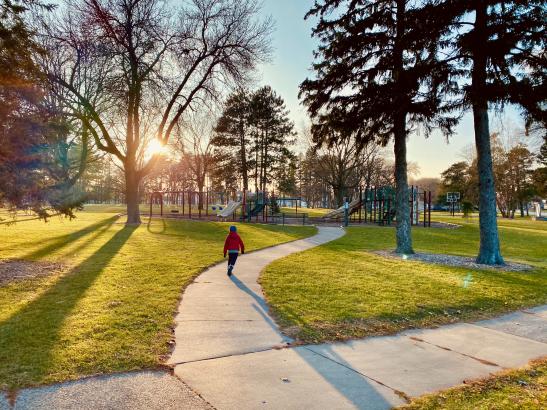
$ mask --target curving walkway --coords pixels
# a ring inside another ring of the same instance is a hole
[[[226,274],[226,261],[214,266],[203,273],[185,290],[176,319],[175,340],[175,348],[167,364],[173,365],[261,351],[287,346],[292,341],[281,334],[268,312],[268,307],[264,299],[260,286],[257,281],[262,270],[273,261],[296,252],[303,251],[336,239],[344,235],[342,228],[320,227],[318,234],[312,237],[272,247],[240,256],[235,267],[234,274],[230,279]]]

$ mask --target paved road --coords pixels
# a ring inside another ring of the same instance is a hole
[[[35,410],[109,410],[115,409],[148,410],[152,409],[173,410],[212,410],[211,406],[185,384],[178,379],[163,371],[143,371],[87,378],[72,382],[22,390],[17,395],[12,407],[5,397],[0,396],[0,409]]]

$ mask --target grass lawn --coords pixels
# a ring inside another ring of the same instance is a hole
[[[0,390],[10,390],[25,386],[55,382],[95,374],[158,367],[170,352],[171,328],[182,290],[204,268],[222,259],[222,247],[229,224],[166,220],[156,220],[138,227],[128,227],[113,212],[81,212],[73,221],[53,217],[47,224],[40,221],[28,221],[9,226],[0,225],[0,258],[61,262],[64,266],[61,272],[50,276],[13,282],[0,286]],[[249,251],[314,234],[313,227],[284,227],[237,224]]]
[[[308,214],[308,217],[314,217],[319,218],[332,211],[332,209],[324,208],[302,208],[298,207],[298,213],[304,213]],[[280,210],[282,212],[291,213],[295,213],[296,208],[292,207],[281,207]]]
[[[126,206],[122,204],[86,204],[83,209],[88,212],[126,212]],[[179,206],[164,204],[163,209],[164,215],[172,215],[174,216],[181,215],[183,210],[182,206]],[[139,206],[142,217],[149,217],[150,208],[149,204],[140,204]],[[154,204],[152,208],[153,215],[159,215],[161,211],[161,206]],[[192,213],[192,217],[198,218],[199,212],[197,205],[193,205],[191,209]],[[213,216],[217,214],[218,210],[213,210],[213,204],[209,204],[209,216]],[[184,209],[184,216],[187,216],[189,209],[187,203]],[[203,218],[206,215],[205,204],[202,213]],[[172,210],[176,210],[179,212],[172,212]]]
[[[408,405],[400,408],[408,410],[414,409],[429,410],[443,409],[447,410],[512,409],[516,410],[525,409],[544,409],[547,402],[547,358],[533,362],[525,368],[498,374],[484,380],[473,382],[468,385],[429,395],[414,400]]]
[[[547,303],[547,223],[520,220],[500,222],[502,252],[507,259],[532,265],[534,270],[524,273],[502,272],[486,270],[474,270],[384,258],[369,251],[394,248],[395,229],[386,227],[350,227],[343,238],[317,248],[276,261],[264,271],[261,281],[267,298],[281,326],[289,334],[305,342],[346,339],[379,334],[389,334],[411,327],[426,327],[463,320],[472,320],[496,315],[521,308]],[[415,250],[469,256],[475,256],[478,249],[478,227],[476,223],[466,223],[460,229],[415,228],[413,232]],[[464,286],[464,280],[470,272],[473,278],[468,286]]]

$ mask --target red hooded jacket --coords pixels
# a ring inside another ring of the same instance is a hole
[[[224,248],[224,256],[226,255],[227,251],[232,250],[241,250],[242,255],[244,252],[244,244],[237,232],[230,232],[226,238]]]

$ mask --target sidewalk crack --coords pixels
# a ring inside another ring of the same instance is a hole
[[[376,383],[385,387],[393,391],[395,394],[408,403],[410,403],[411,399],[409,395],[404,392],[399,390],[384,383],[353,368],[345,364],[339,362],[334,359],[324,355],[311,349],[306,346],[300,346],[311,352],[326,359],[343,367],[364,377],[375,382]]]
[[[477,361],[485,365],[497,367],[502,367],[500,365],[490,361],[473,356],[465,353],[454,350],[450,348],[432,343],[420,338],[413,336],[409,336],[410,339],[414,341],[420,342],[431,345],[443,350],[452,352]]]
[[[170,366],[175,367],[181,365],[192,363],[196,363],[213,360],[225,358],[243,356],[256,353],[260,353],[275,350],[279,350],[287,348],[291,348],[293,346],[286,344],[288,345],[277,345],[266,348],[245,352],[241,353],[237,353],[222,355],[200,359],[194,360],[184,361],[172,363],[169,364]]]

